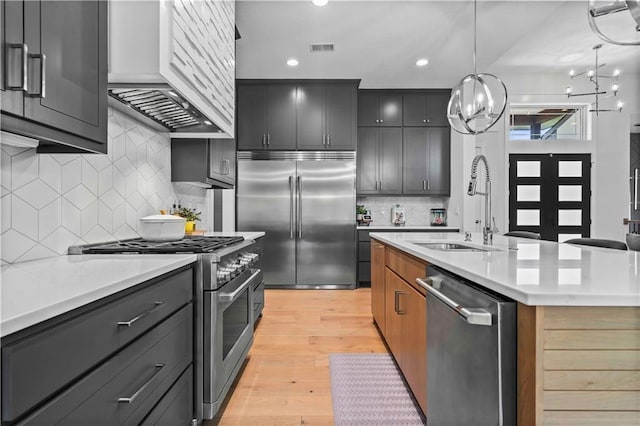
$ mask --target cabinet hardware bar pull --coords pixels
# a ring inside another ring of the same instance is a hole
[[[46,94],[45,92],[46,90],[46,54],[29,54],[28,57],[32,59],[40,59],[40,83],[38,92],[33,92],[27,91],[26,96],[30,97],[41,98],[45,98]]]
[[[634,184],[634,210],[639,210],[638,203],[638,193],[639,187],[638,189],[639,173],[639,169],[637,168],[635,169]]]
[[[290,202],[290,239],[294,239],[294,212],[295,208],[294,201],[294,188],[293,181],[294,177],[289,175]]]
[[[402,292],[398,291],[394,291],[394,311],[399,314],[399,294]]]
[[[327,136],[327,145],[329,145],[330,147],[331,143],[331,136],[329,133]]]
[[[265,146],[266,144],[266,134],[263,134],[262,137],[262,145]]]
[[[492,317],[491,313],[484,309],[478,308],[467,308],[463,307],[439,291],[432,285],[434,281],[442,281],[442,278],[417,278],[416,282],[430,294],[453,310],[469,324],[488,326],[492,326]]]
[[[134,394],[129,397],[118,398],[118,403],[133,403],[136,398],[148,387],[153,380],[159,373],[166,364],[159,363],[154,366],[155,371],[151,376]]]
[[[11,44],[10,47],[12,49],[21,49],[21,56],[20,77],[17,84],[8,84],[8,89],[13,90],[23,91],[27,91],[28,86],[27,85],[28,78],[27,77],[28,49],[27,44],[23,43],[24,44]],[[8,78],[8,81],[11,81],[11,78]]]
[[[129,327],[132,325],[137,321],[150,314],[155,310],[161,307],[161,306],[165,304],[165,302],[160,302],[156,301],[153,307],[129,320],[130,321],[121,321],[117,322],[118,327],[119,326],[124,326]]]
[[[427,180],[427,190],[430,190],[430,182],[431,181]]]
[[[323,146],[326,145],[325,138],[326,135],[324,133],[322,136],[322,142]]]
[[[423,179],[423,190],[426,190],[426,183]]]
[[[267,134],[267,146],[270,146],[270,134]]]

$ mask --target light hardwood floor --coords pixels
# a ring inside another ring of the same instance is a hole
[[[369,287],[355,290],[266,290],[264,314],[257,327],[253,346],[249,354],[244,370],[216,419],[206,422],[204,426],[223,425],[333,425],[333,417],[329,369],[329,354],[354,352],[385,353],[387,350],[372,321]]]

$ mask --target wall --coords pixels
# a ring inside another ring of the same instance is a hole
[[[24,149],[1,145],[1,260],[3,264],[65,254],[69,245],[91,243],[137,237],[138,219],[171,207],[173,203],[194,207],[203,212],[202,223],[207,224],[206,190],[194,186],[171,183],[170,140],[168,134],[156,132],[135,120],[109,108],[108,155],[86,154],[37,154],[35,149]]]
[[[430,208],[448,208],[448,199],[444,198],[393,196],[371,196],[369,197],[358,197],[356,201],[356,205],[364,205],[367,210],[370,210],[373,220],[372,225],[391,225],[391,210],[396,204],[400,204],[405,210],[406,221],[406,225],[430,225]],[[460,226],[448,211],[448,225],[453,226]]]
[[[500,232],[508,231],[508,154],[513,153],[583,152],[592,154],[592,237],[624,240],[626,229],[622,224],[622,217],[628,217],[629,201],[629,185],[628,180],[630,117],[639,117],[640,110],[640,74],[623,74],[621,80],[621,90],[619,95],[625,102],[624,110],[620,113],[614,112],[602,113],[598,116],[590,114],[592,132],[589,140],[581,141],[531,143],[521,142],[513,143],[508,140],[508,120],[503,118],[490,132],[476,137],[469,136],[474,142],[464,144],[462,156],[453,160],[459,164],[479,152],[487,156],[491,169],[493,185],[493,212]],[[567,99],[563,92],[569,78],[563,74],[498,74],[506,83],[509,93],[510,103],[552,103],[564,104],[584,102],[582,98]],[[463,203],[465,213],[462,226],[466,230],[478,230],[475,220],[481,217],[481,198],[466,197]],[[589,88],[576,86],[576,92]],[[466,164],[461,172],[469,174]],[[615,100],[610,99],[605,102],[615,104]],[[457,169],[452,163],[452,170]],[[505,116],[509,114],[508,107]]]

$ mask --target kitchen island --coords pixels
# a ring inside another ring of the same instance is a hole
[[[496,236],[489,251],[439,251],[415,244],[443,242],[463,244],[482,249],[482,235],[474,234],[471,242],[464,242],[462,234],[392,233],[372,233],[372,251],[378,245],[384,247],[387,274],[392,276],[395,286],[399,278],[404,278],[405,284],[414,284],[416,274],[427,265],[434,265],[517,302],[517,411],[519,425],[623,424],[640,425],[640,253],[516,238]],[[372,281],[372,305],[380,306],[380,301],[374,303],[374,286]],[[392,330],[387,320],[387,335],[393,335]]]

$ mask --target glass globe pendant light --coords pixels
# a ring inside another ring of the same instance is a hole
[[[462,134],[481,134],[490,129],[503,115],[507,101],[507,89],[503,82],[495,74],[485,73],[477,73],[476,64],[476,55],[477,33],[476,27],[477,15],[477,0],[474,0],[474,51],[473,55],[474,73],[467,75],[453,88],[451,97],[448,104],[447,115],[449,123],[454,130]]]

